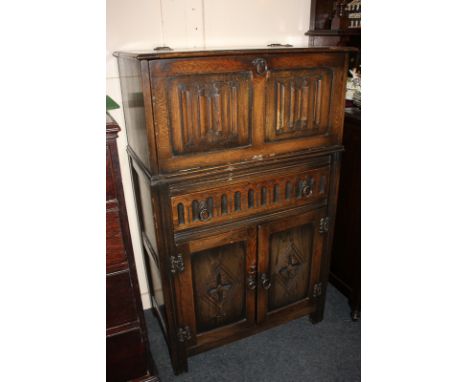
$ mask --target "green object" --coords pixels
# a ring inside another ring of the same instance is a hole
[[[106,111],[120,108],[120,107],[112,98],[107,95],[106,96]]]

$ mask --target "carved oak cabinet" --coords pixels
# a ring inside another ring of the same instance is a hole
[[[339,179],[347,56],[351,48],[270,48],[235,50],[195,50],[156,52],[117,52],[133,179],[153,309],[161,324],[169,346],[174,372],[179,373],[187,370],[187,357],[304,315],[309,315],[313,323],[322,320]]]

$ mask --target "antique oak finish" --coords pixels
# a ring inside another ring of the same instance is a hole
[[[347,56],[351,48],[287,48],[281,47],[237,50],[195,50],[155,52],[118,52],[123,104],[127,126],[128,146],[153,309],[161,324],[169,347],[174,370],[179,373],[187,370],[187,357],[307,314],[314,323],[322,320],[339,179]]]
[[[141,300],[130,237],[121,179],[116,140],[120,128],[108,114],[106,120],[106,231],[106,309],[106,354],[107,381],[112,382],[137,381],[142,382],[157,382],[156,370],[150,354]]]

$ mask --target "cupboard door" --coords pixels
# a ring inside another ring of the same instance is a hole
[[[238,57],[211,57],[208,58],[154,60],[150,64],[152,86],[155,98],[160,101],[156,104],[155,116],[158,139],[159,162],[163,170],[172,171],[176,169],[199,167],[215,161],[222,162],[231,155],[251,146],[254,142],[254,132],[260,128],[253,112],[256,90],[260,86],[261,78],[254,78],[252,59]]]
[[[271,155],[277,155],[327,146],[339,145],[341,141],[346,77],[346,56],[338,52],[317,54],[305,53],[277,54],[273,51],[260,55],[219,56],[178,59],[166,59],[150,60],[149,65],[153,105],[155,142],[159,169],[164,173],[249,160],[261,160]]]
[[[320,219],[326,215],[326,209],[321,209],[293,217],[273,222],[259,226],[259,234],[258,245],[259,249],[258,284],[258,322],[272,319],[293,318],[314,312],[317,307],[314,292],[319,282],[324,240],[323,236],[320,232]]]
[[[178,274],[176,284],[176,291],[179,303],[180,326],[190,331],[189,345],[200,346],[208,344],[244,329],[254,324],[255,320],[255,283],[254,276],[256,265],[256,230],[251,228],[245,228],[188,242],[178,247],[179,253],[183,256],[184,270]]]
[[[267,98],[266,125],[266,142],[272,142],[319,135],[324,135],[329,132],[331,115],[330,108],[333,71],[327,68],[315,68],[306,70],[284,70],[272,71],[267,86],[266,94]]]
[[[265,91],[265,142],[276,147],[290,147],[294,150],[337,144],[341,143],[344,97],[343,92],[346,78],[343,57],[331,54],[314,55],[308,54],[300,55],[274,55],[268,59],[269,69],[269,74],[266,78]]]

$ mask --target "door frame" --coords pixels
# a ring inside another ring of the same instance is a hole
[[[238,334],[248,328],[255,326],[256,303],[256,291],[248,288],[247,283],[248,272],[251,267],[257,268],[257,246],[256,227],[244,227],[238,229],[201,238],[196,239],[192,239],[176,246],[178,254],[182,254],[184,265],[184,271],[177,273],[174,279],[174,284],[178,302],[177,307],[178,323],[180,328],[189,327],[192,338],[186,340],[186,343],[189,347],[196,348],[202,347],[215,342],[221,341],[227,337]],[[206,250],[237,242],[245,242],[245,247],[246,251],[245,256],[245,319],[217,328],[206,331],[201,333],[197,333],[195,299],[193,285],[192,262],[191,258],[193,254]]]
[[[264,272],[270,279],[270,237],[273,233],[285,231],[289,229],[309,224],[313,224],[313,231],[312,254],[307,297],[294,303],[285,306],[268,312],[268,290],[263,287],[261,281],[258,282],[257,295],[257,324],[261,324],[267,321],[279,321],[288,320],[314,312],[317,308],[321,300],[314,297],[314,285],[320,282],[321,278],[321,271],[326,241],[326,236],[319,232],[320,219],[326,216],[327,212],[326,207],[310,211],[299,215],[280,219],[262,224],[258,225],[258,280]]]

